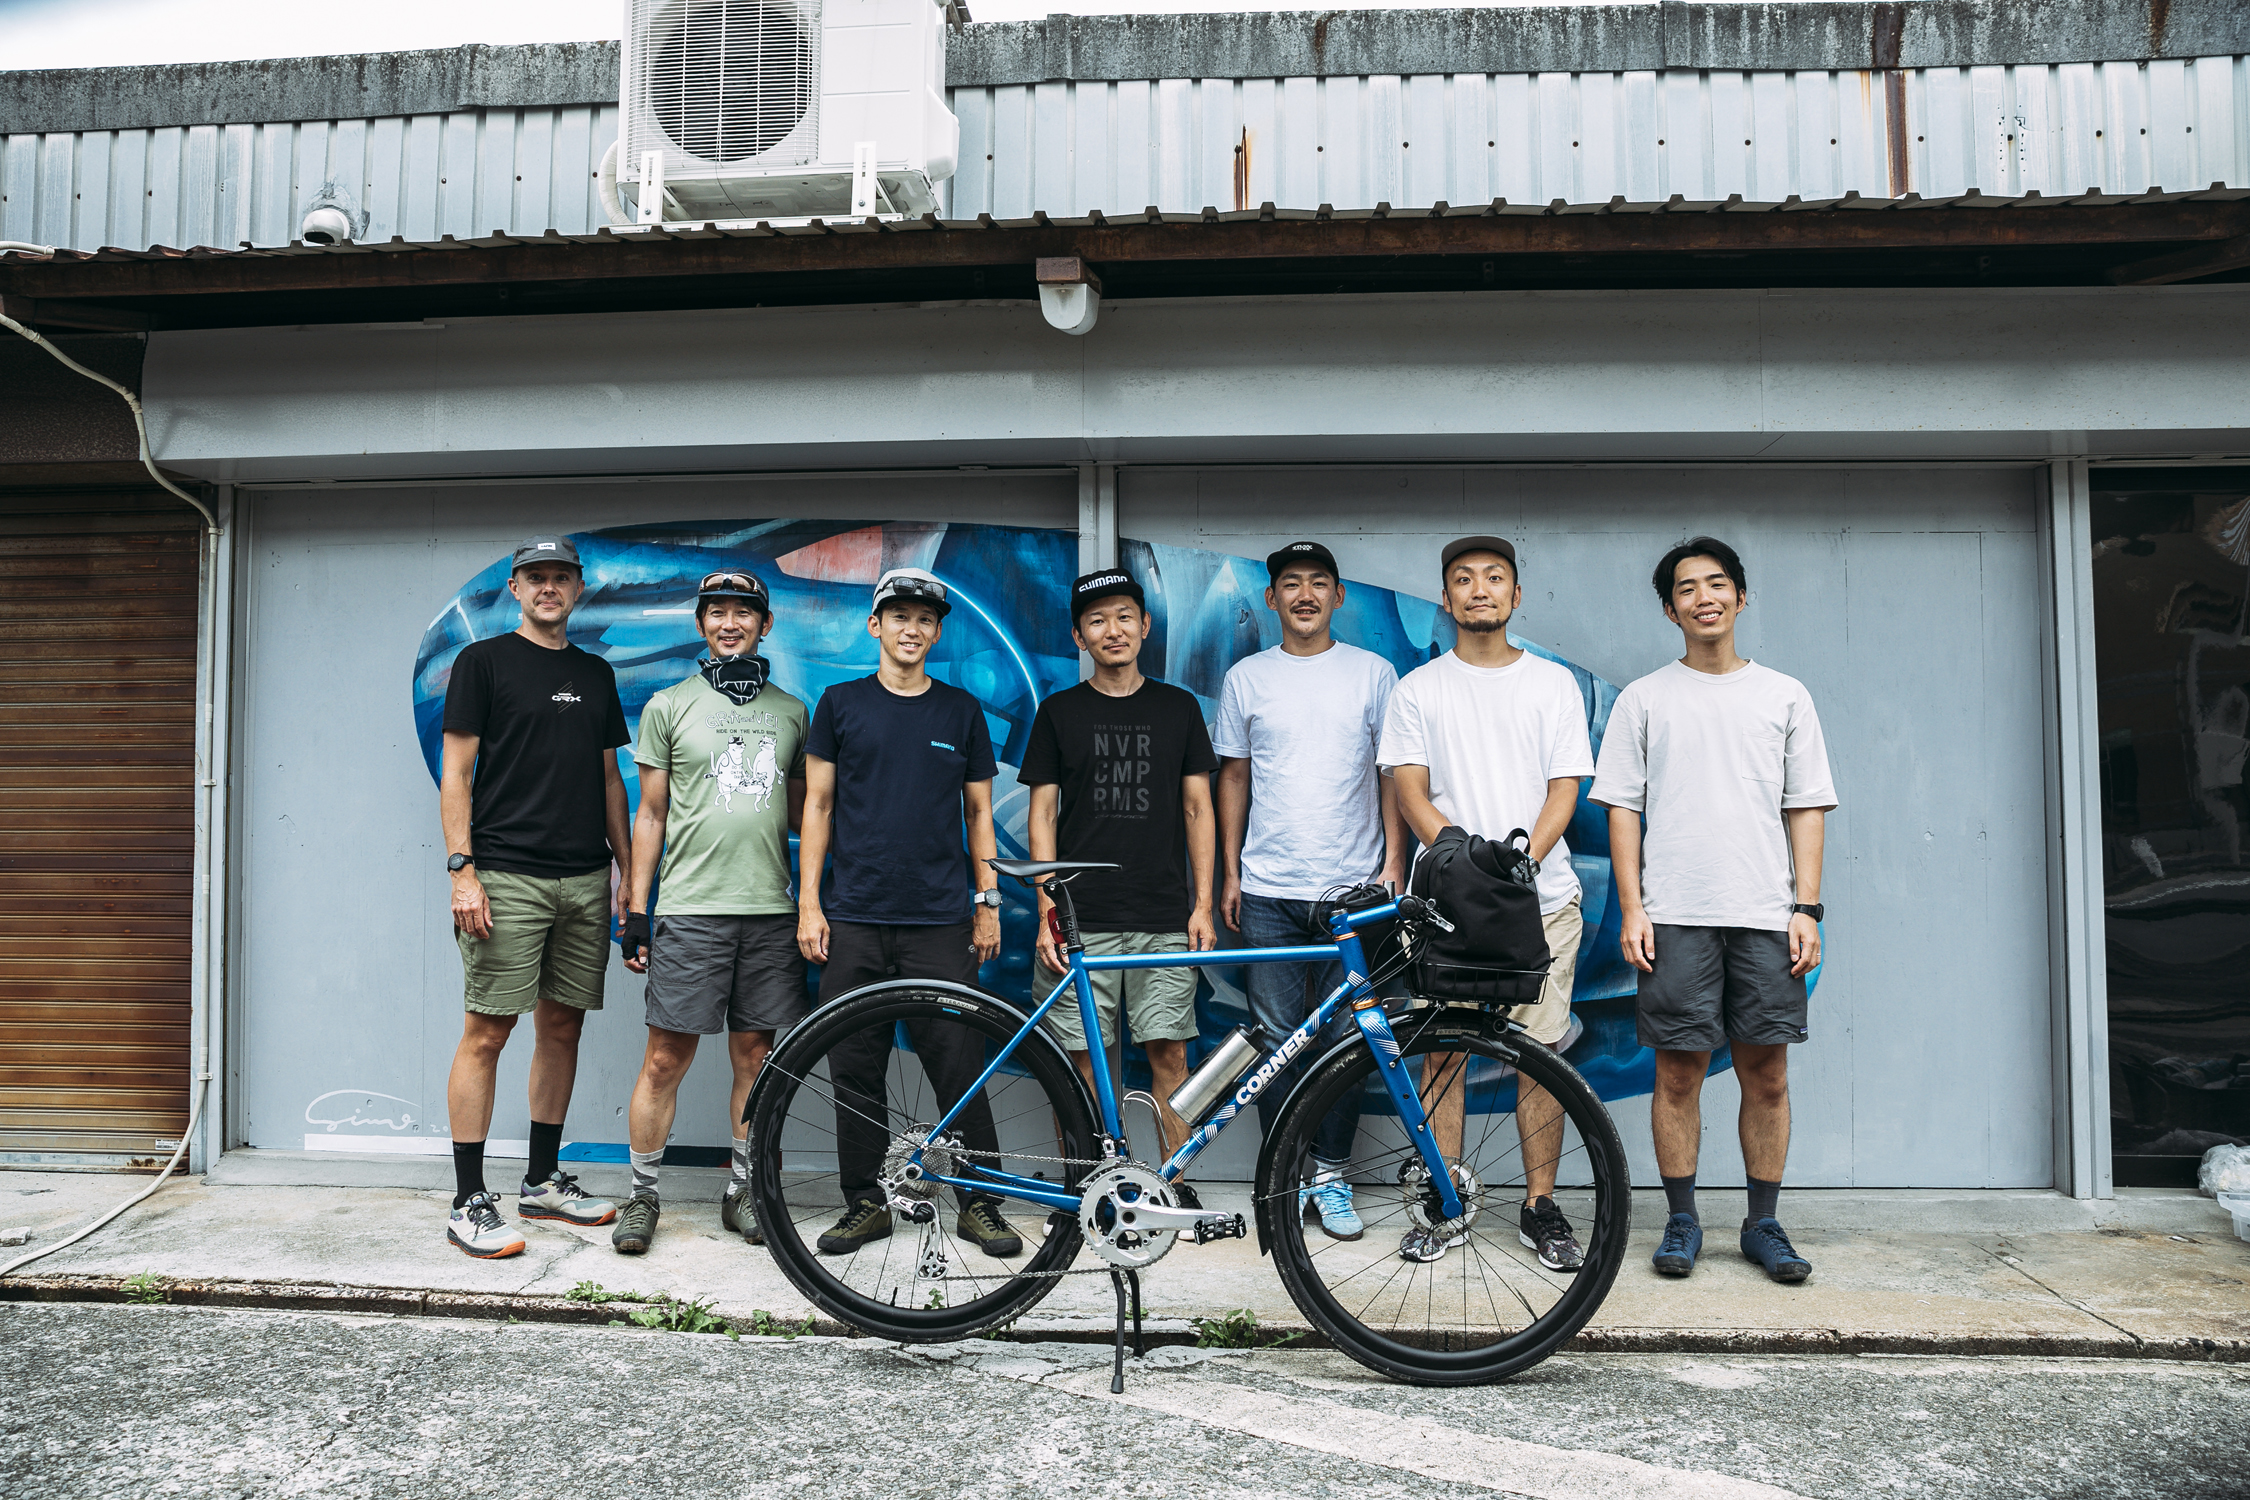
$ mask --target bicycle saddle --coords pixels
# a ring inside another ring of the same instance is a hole
[[[1121,868],[1118,864],[1102,862],[1042,861],[1009,859],[991,859],[986,862],[999,874],[1025,880],[1037,880],[1050,875],[1091,871],[1115,871]]]

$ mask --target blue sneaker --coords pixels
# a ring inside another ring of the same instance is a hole
[[[1335,1170],[1320,1170],[1311,1185],[1300,1190],[1300,1211],[1306,1220],[1317,1218],[1324,1232],[1331,1238],[1344,1241],[1356,1241],[1364,1236],[1364,1224],[1354,1209],[1352,1186]]]
[[[1686,1277],[1691,1273],[1703,1244],[1703,1232],[1696,1216],[1689,1213],[1675,1213],[1669,1216],[1660,1245],[1652,1257],[1653,1265],[1659,1274],[1672,1277]]]
[[[1741,1248],[1745,1257],[1761,1264],[1771,1278],[1777,1282],[1796,1283],[1805,1280],[1813,1271],[1810,1263],[1797,1253],[1776,1218],[1770,1216],[1753,1221],[1745,1219],[1741,1236]]]

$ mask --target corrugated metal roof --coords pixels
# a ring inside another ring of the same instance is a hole
[[[1204,206],[1369,209],[1378,204],[1635,201],[1869,197],[2124,194],[2250,185],[2250,63],[2240,56],[2168,61],[1824,72],[1655,71],[1099,81],[954,89],[963,134],[961,171],[945,191],[947,217],[1199,212]],[[0,237],[86,250],[109,246],[288,244],[316,199],[342,203],[365,241],[583,234],[602,226],[595,171],[618,126],[614,106],[477,109],[366,119],[21,135],[0,138]]]

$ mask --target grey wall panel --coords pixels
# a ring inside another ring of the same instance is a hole
[[[237,742],[240,906],[235,971],[239,976],[240,1130],[250,1145],[296,1150],[359,1097],[389,1095],[368,1113],[412,1113],[420,1138],[443,1139],[445,1077],[460,1030],[460,965],[451,934],[435,790],[415,739],[408,679],[423,630],[466,580],[527,534],[692,518],[813,517],[919,518],[1075,528],[1075,479],[1066,475],[1037,479],[827,480],[531,486],[247,495],[256,512],[253,549],[242,572],[244,712]],[[646,1041],[640,986],[612,957],[606,1009],[588,1021],[568,1138],[622,1141],[622,1114]],[[676,1140],[723,1145],[727,1072],[722,1046],[706,1045],[683,1090]],[[528,1027],[504,1055],[493,1137],[524,1138]],[[345,1124],[333,1133],[388,1135],[387,1127]]]
[[[1737,543],[1751,575],[1753,603],[1740,626],[1743,652],[1805,681],[1821,710],[1840,787],[1826,862],[1829,956],[1814,1005],[1813,1042],[1794,1053],[1797,1135],[1790,1180],[1806,1185],[2040,1187],[2053,1181],[2038,620],[2030,472],[1662,469],[1645,470],[1121,470],[1118,526],[1125,536],[1257,556],[1302,535],[1328,543],[1351,578],[1432,597],[1437,546],[1462,532],[1495,530],[1518,542],[1525,570],[1522,633],[1620,686],[1677,656],[1678,636],[1659,611],[1648,573],[1665,546],[1704,529]],[[1707,1101],[1704,1176],[1740,1181],[1731,1086],[1717,1080]],[[1655,1178],[1644,1098],[1614,1106],[1641,1181]]]

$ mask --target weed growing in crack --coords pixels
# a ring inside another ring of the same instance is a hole
[[[750,1315],[748,1327],[745,1331],[757,1336],[771,1336],[790,1339],[810,1334],[814,1327],[814,1317],[809,1313],[801,1323],[792,1324],[779,1319],[765,1309],[753,1309]]]
[[[565,1300],[599,1305],[615,1302],[630,1302],[643,1303],[661,1300],[650,1294],[629,1290],[613,1292],[607,1290],[601,1283],[584,1279],[564,1294]]]
[[[1264,1339],[1254,1310],[1239,1308],[1216,1317],[1188,1319],[1197,1332],[1196,1348],[1259,1349],[1273,1348],[1302,1337],[1300,1332]]]
[[[164,1279],[151,1272],[143,1272],[126,1279],[123,1284],[124,1297],[127,1302],[146,1305],[168,1303],[169,1292]]]

